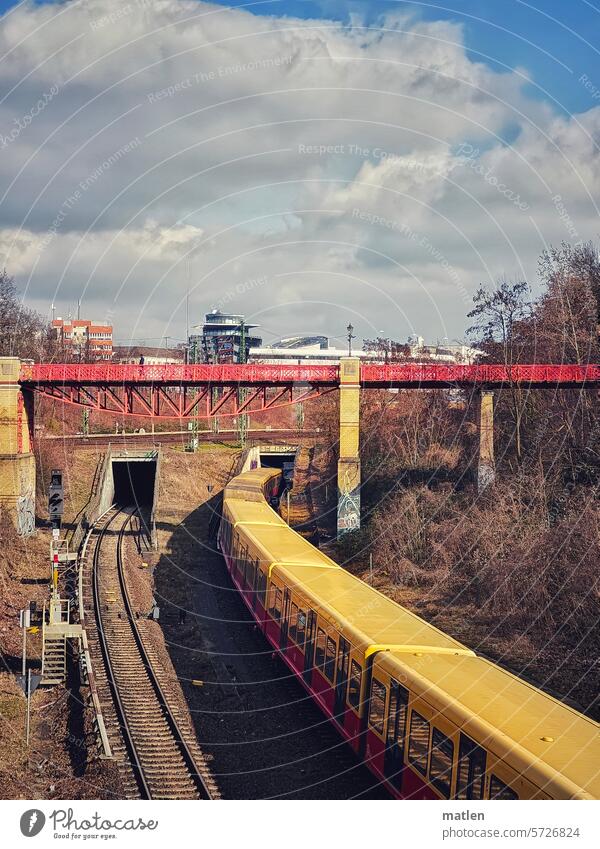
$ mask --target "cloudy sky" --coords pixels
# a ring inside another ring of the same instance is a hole
[[[294,2],[233,3],[228,7],[189,0],[83,0],[67,3],[0,5],[0,255],[31,303],[46,315],[75,313],[79,299],[83,316],[114,322],[116,339],[152,343],[185,338],[187,287],[192,325],[214,306],[242,313],[261,326],[266,341],[287,333],[320,332],[339,337],[350,320],[361,338],[382,333],[402,340],[415,331],[430,340],[464,338],[471,295],[480,283],[492,284],[502,275],[527,279],[535,292],[537,258],[546,245],[597,238],[600,173],[600,12],[586,0],[536,2],[455,0],[446,6],[412,2]]]

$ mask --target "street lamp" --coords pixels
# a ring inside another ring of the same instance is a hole
[[[357,338],[353,334],[353,330],[354,330],[353,326],[350,322],[347,327],[348,349],[348,356],[351,357],[352,355],[352,339]]]

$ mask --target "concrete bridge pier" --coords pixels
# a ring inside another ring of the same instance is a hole
[[[19,383],[21,361],[15,357],[0,357],[0,507],[10,516],[20,535],[27,536],[35,532],[35,458],[32,450],[33,446],[34,407],[32,393],[28,390],[23,391]]]
[[[337,531],[338,537],[350,531],[360,529],[360,493],[361,479],[359,445],[360,399],[360,359],[352,357],[340,359],[340,432],[338,470],[337,478],[338,488]]]
[[[478,472],[478,492],[481,493],[495,483],[494,434],[494,423],[493,390],[480,390],[480,427],[479,434],[480,438]]]

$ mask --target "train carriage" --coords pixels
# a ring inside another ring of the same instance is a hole
[[[598,724],[483,658],[346,571],[288,527],[268,502],[278,490],[280,473],[273,469],[256,469],[236,477],[225,489],[219,543],[234,582],[266,637],[359,756],[398,798],[514,799],[519,798],[598,798],[600,794],[600,741]]]

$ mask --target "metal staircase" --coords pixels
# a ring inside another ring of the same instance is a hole
[[[63,600],[57,593],[52,595],[49,603],[48,614],[44,603],[42,623],[42,674],[41,685],[52,686],[62,683],[66,680],[66,655],[67,649],[66,642],[68,638],[81,638],[82,630],[81,626],[70,622],[70,600]]]
[[[51,686],[62,683],[66,677],[66,637],[63,635],[45,634],[43,642],[42,671],[42,679],[40,683],[43,685]]]

